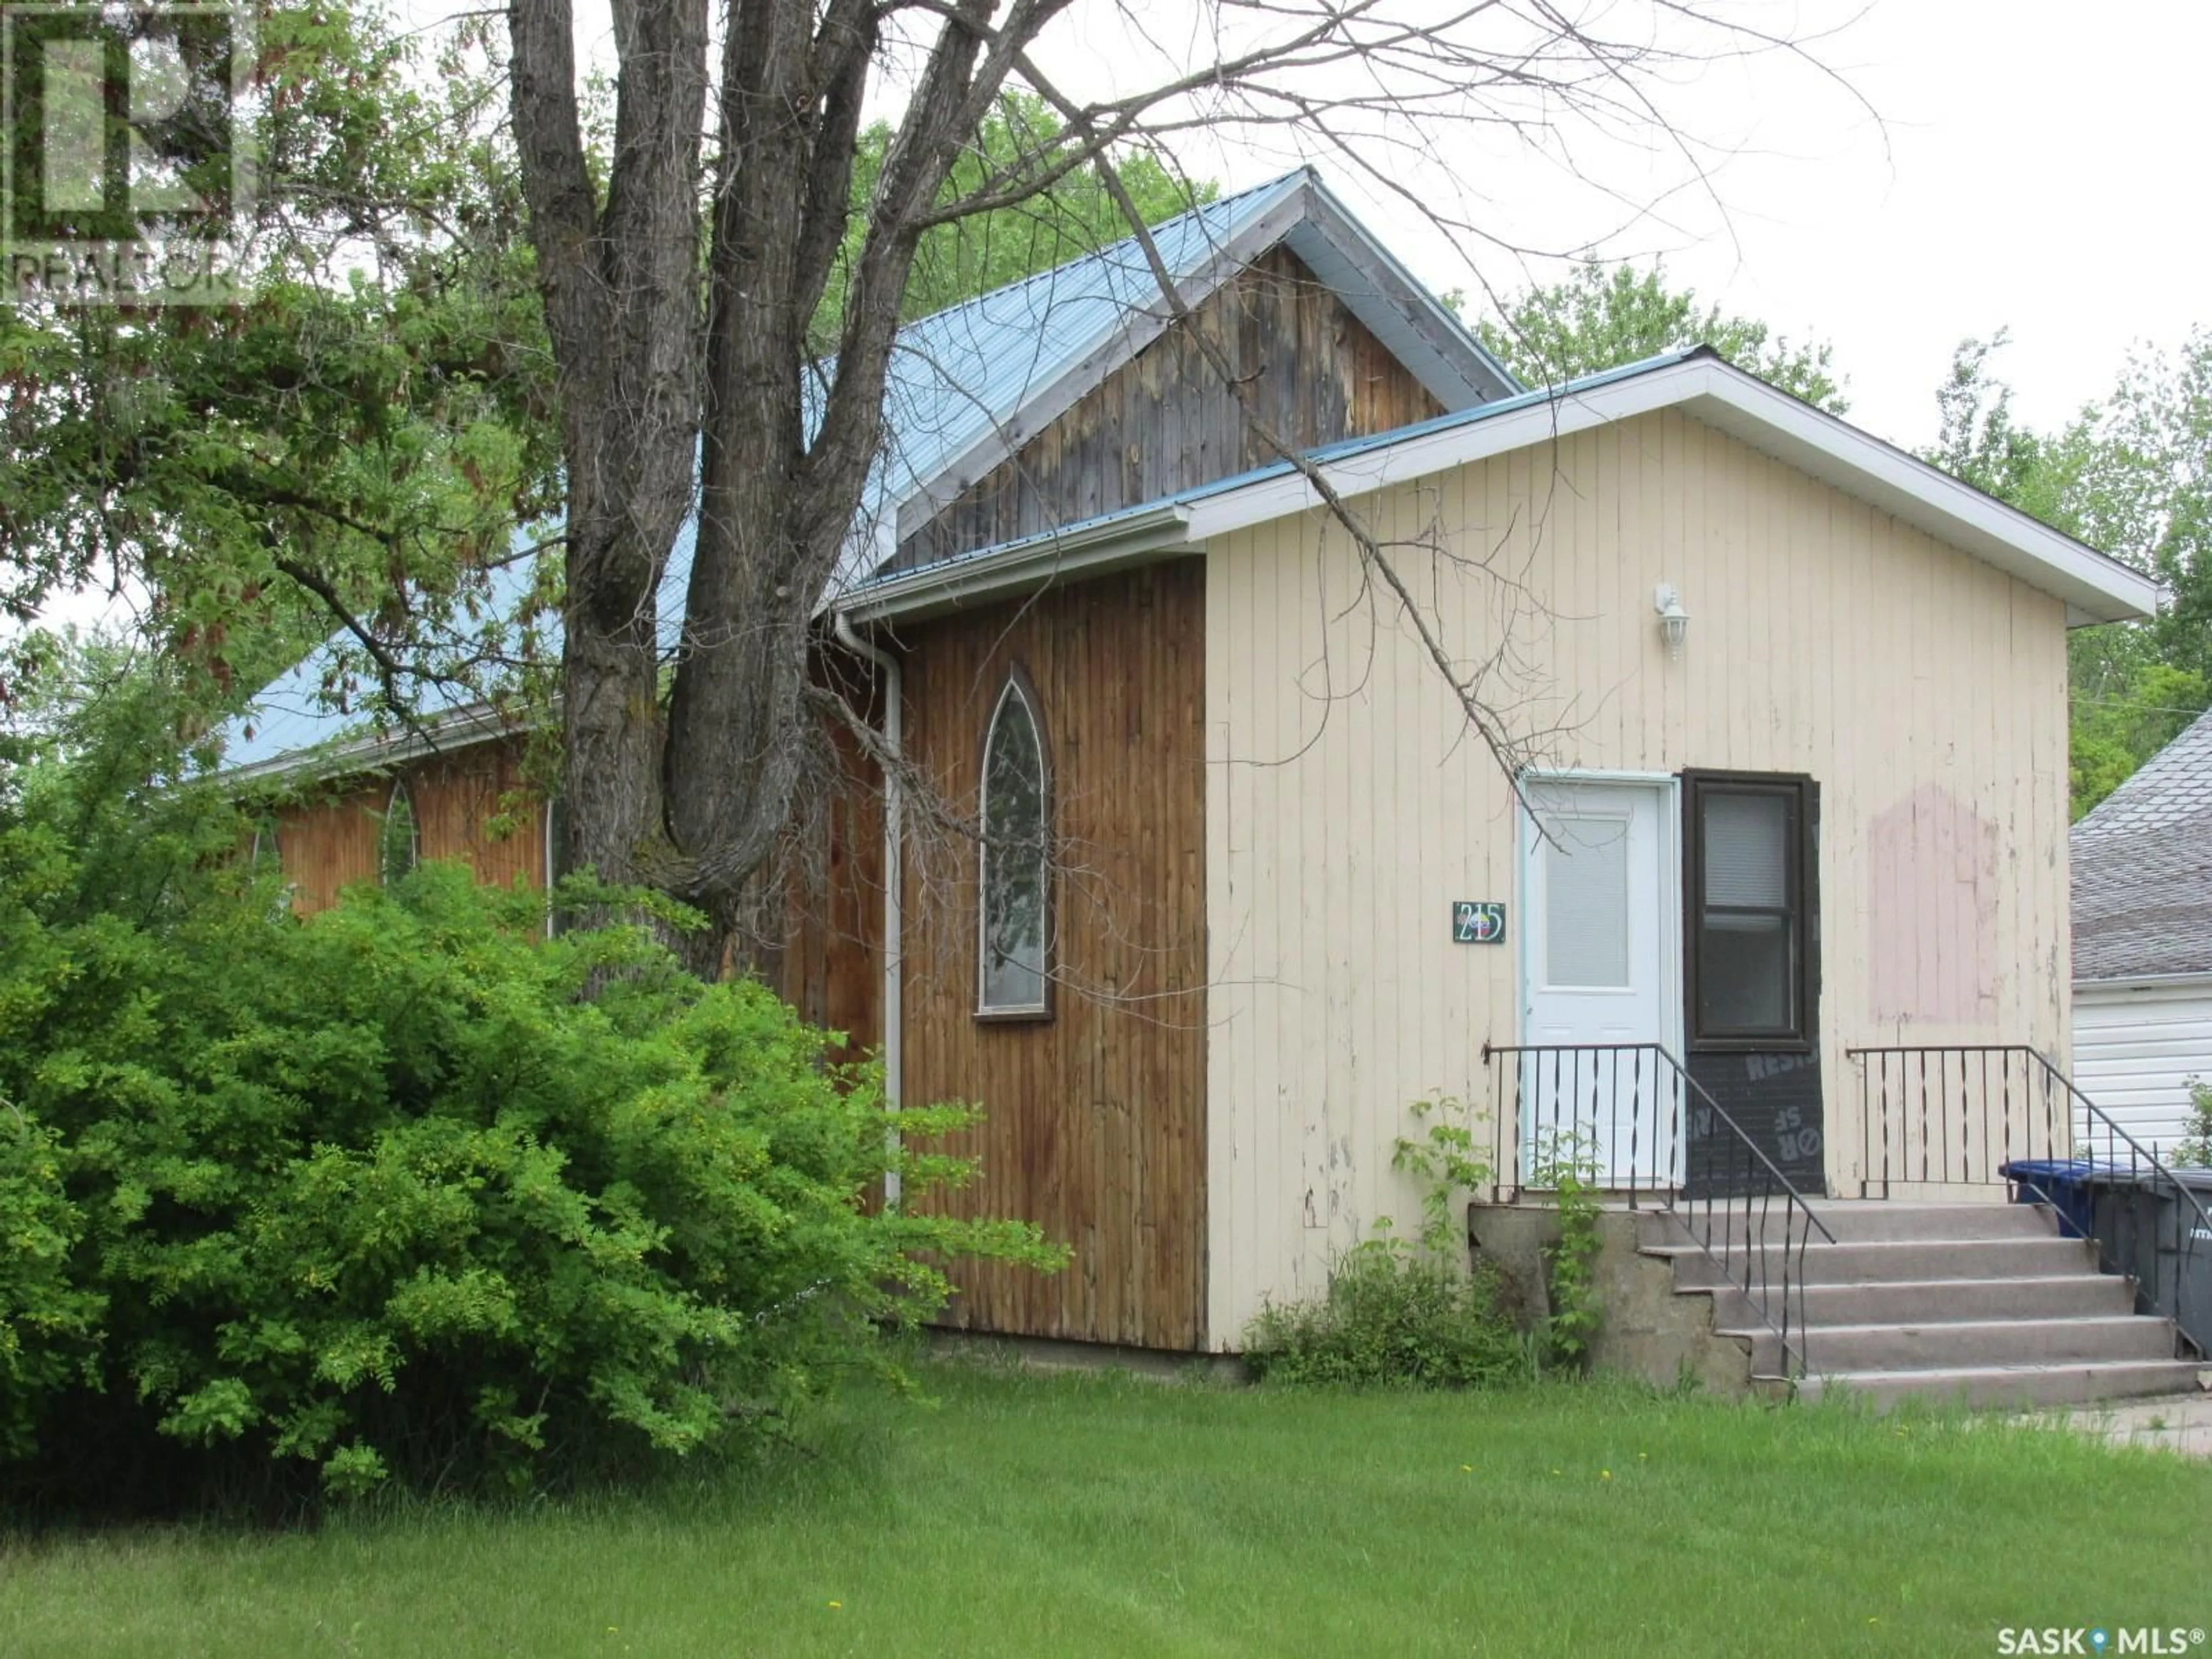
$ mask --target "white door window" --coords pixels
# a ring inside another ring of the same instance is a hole
[[[1546,781],[1528,791],[1534,820],[1524,824],[1528,954],[1523,1042],[1538,1052],[1522,1056],[1523,1177],[1552,1135],[1572,1133],[1607,1185],[1639,1186],[1670,1182],[1676,1175],[1680,1085],[1670,1066],[1644,1044],[1675,1048],[1678,876],[1670,867],[1665,786]]]

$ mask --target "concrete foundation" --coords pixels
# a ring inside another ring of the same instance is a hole
[[[939,1328],[928,1332],[928,1346],[933,1358],[989,1367],[1017,1367],[1028,1370],[1117,1372],[1148,1381],[1239,1385],[1247,1380],[1242,1359],[1237,1355],[1158,1350],[1070,1340],[1006,1335]]]
[[[1638,1212],[1608,1206],[1599,1217],[1600,1249],[1593,1273],[1603,1320],[1591,1348],[1594,1368],[1632,1375],[1663,1387],[1690,1382],[1717,1393],[1739,1396],[1751,1391],[1752,1346],[1747,1340],[1714,1330],[1714,1299],[1709,1295],[1680,1293],[1670,1262],[1639,1253]],[[1474,1260],[1493,1261],[1522,1287],[1533,1313],[1541,1316],[1549,1311],[1544,1255],[1559,1238],[1558,1212],[1547,1204],[1470,1205],[1468,1214],[1470,1250]]]

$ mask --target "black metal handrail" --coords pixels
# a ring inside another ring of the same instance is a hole
[[[2050,1079],[2058,1075],[2039,1052],[2024,1044],[1851,1047],[1844,1054],[1860,1067],[1862,1155],[1856,1182],[1861,1198],[1887,1198],[1898,1186],[2003,1186],[1998,1167],[2008,1158],[2064,1158],[2070,1146],[2071,1126]]]
[[[1499,1055],[1519,1057],[1512,1068],[1515,1186],[1534,1185],[1533,1153],[1547,1141],[1573,1130],[1605,1153],[1607,1190],[1627,1194],[1632,1208],[1644,1196],[1659,1197],[1675,1188],[1684,1123],[1684,1076],[1656,1042],[1553,1045],[1485,1045],[1481,1051],[1486,1065]],[[1507,1167],[1506,1073],[1499,1073],[1493,1084],[1492,1168],[1501,1176]],[[1665,1110],[1645,1110],[1644,1100],[1659,1101],[1663,1092]]]
[[[1510,1058],[1492,1073],[1492,1170],[1502,1174],[1508,1162],[1507,1123],[1513,1125],[1516,1187],[1529,1184],[1526,1153],[1564,1135],[1601,1158],[1595,1184],[1628,1195],[1632,1208],[1645,1194],[1663,1198],[1662,1208],[1779,1340],[1785,1375],[1802,1376],[1807,1369],[1803,1253],[1815,1234],[1832,1244],[1835,1237],[1770,1158],[1664,1045],[1655,1042],[1507,1046],[1486,1042],[1481,1052],[1486,1066]],[[1698,1143],[1696,1178],[1684,1179],[1692,1141]]]
[[[2160,1157],[2086,1096],[2048,1056],[2027,1044],[1870,1047],[1845,1050],[1862,1072],[1862,1196],[1889,1197],[1894,1185],[2002,1185],[2027,1191],[2054,1206],[2066,1226],[2091,1241],[2103,1270],[2132,1279],[2141,1308],[2171,1317],[2182,1338],[2200,1354],[2212,1352],[2212,1296],[2194,1303],[2186,1288],[2212,1279],[2212,1212]],[[2115,1197],[2126,1187],[2148,1192],[2154,1204],[2124,1212]],[[2048,1170],[2021,1170],[2019,1165],[2041,1159]]]

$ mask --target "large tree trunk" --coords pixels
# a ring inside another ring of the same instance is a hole
[[[878,442],[886,375],[915,249],[960,143],[974,133],[1028,40],[1067,0],[1013,0],[994,30],[999,0],[953,0],[884,164],[866,238],[849,277],[835,371],[807,421],[807,334],[843,243],[860,118],[881,14],[874,1],[800,0],[733,0],[728,9],[718,126],[720,150],[702,285],[698,153],[704,102],[708,0],[616,0],[615,33],[622,60],[615,150],[605,208],[596,208],[580,133],[568,0],[518,0],[511,15],[514,122],[562,398],[570,508],[563,690],[570,861],[614,881],[646,880],[707,912],[713,929],[683,948],[695,969],[717,970],[748,893],[788,823],[806,749],[808,648],[815,610],[851,528]],[[665,731],[660,725],[653,595],[690,498],[695,455],[700,465],[696,544]]]
[[[684,653],[672,694],[665,775],[672,837],[691,861],[686,875],[693,898],[726,926],[746,878],[766,859],[783,824],[798,770],[808,618],[820,588],[807,586],[797,499],[806,465],[802,397],[803,349],[814,301],[801,270],[810,207],[842,224],[842,201],[810,202],[799,182],[813,173],[811,7],[768,3],[747,8],[747,27],[732,27],[725,50],[719,172],[712,223],[699,529],[686,602]]]
[[[711,219],[697,534],[660,773],[671,860],[655,878],[710,916],[715,937],[694,947],[695,966],[719,963],[749,892],[787,825],[808,745],[806,681],[813,615],[847,540],[878,441],[884,380],[918,231],[898,229],[935,198],[962,133],[972,129],[989,96],[975,84],[983,34],[960,20],[990,16],[988,0],[975,0],[945,27],[879,190],[877,224],[851,284],[834,380],[819,389],[821,417],[810,445],[806,416],[807,336],[842,241],[866,68],[877,40],[875,12],[858,0],[838,0],[817,29],[810,4],[759,0],[738,8],[725,46],[719,168]]]
[[[607,203],[599,206],[587,168],[576,100],[572,20],[568,0],[519,0],[511,15],[513,110],[549,328],[560,376],[568,497],[562,678],[568,865],[620,883],[647,877],[663,833],[655,594],[675,536],[691,505],[697,422],[702,309],[697,255],[698,155],[705,95],[708,0],[614,0],[622,88]]]

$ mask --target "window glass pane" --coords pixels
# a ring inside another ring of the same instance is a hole
[[[1042,740],[1026,699],[1011,685],[1000,702],[987,750],[984,780],[981,1006],[986,1008],[1036,1008],[1044,1003],[1048,842],[1045,817],[1045,784]]]
[[[399,787],[392,794],[379,834],[378,850],[380,879],[388,884],[403,878],[415,869],[419,852],[416,821],[411,800],[404,787]]]
[[[1714,792],[1704,795],[1705,900],[1709,906],[1784,908],[1787,904],[1788,811],[1786,799],[1779,794],[1744,794]]]
[[[1700,928],[1698,987],[1699,1029],[1707,1035],[1791,1033],[1793,1026],[1794,991],[1789,919],[1776,915],[1707,915]]]
[[[1620,988],[1630,985],[1627,823],[1620,819],[1553,818],[1544,853],[1546,983],[1555,988]]]

